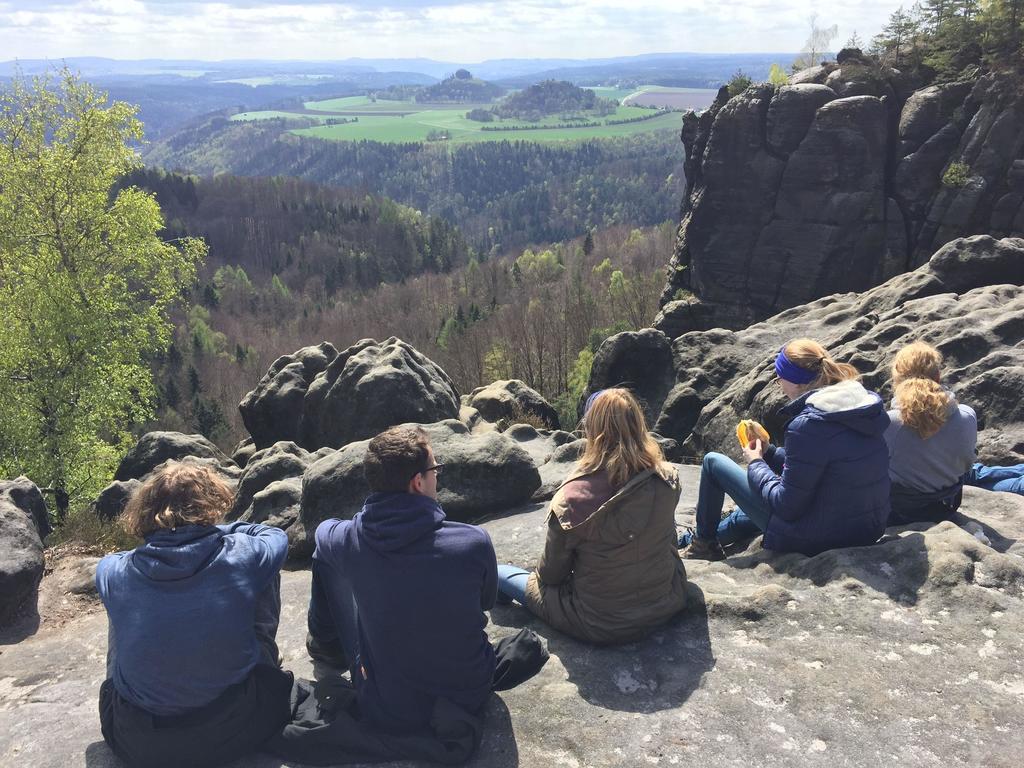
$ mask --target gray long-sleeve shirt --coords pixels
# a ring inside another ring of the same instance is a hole
[[[975,412],[969,406],[957,404],[955,400],[951,402],[949,418],[936,434],[924,440],[903,423],[898,407],[888,411],[891,422],[885,434],[890,456],[889,474],[892,482],[924,492],[931,492],[950,487],[968,470],[974,461],[977,435],[977,421]]]

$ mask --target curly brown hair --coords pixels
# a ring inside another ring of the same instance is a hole
[[[121,518],[121,524],[128,533],[141,537],[160,529],[171,529],[189,524],[212,525],[220,521],[232,504],[233,490],[215,473],[206,467],[174,462],[168,462],[153,473],[133,495],[127,504]]]
[[[363,462],[364,475],[372,492],[403,492],[407,490],[411,479],[418,473],[427,469],[430,446],[428,434],[420,427],[400,427],[391,428],[377,435],[369,442]]]

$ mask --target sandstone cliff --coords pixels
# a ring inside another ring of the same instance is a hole
[[[967,234],[1024,235],[1024,90],[1016,76],[989,74],[972,80],[914,90],[900,73],[856,59],[806,70],[794,76],[788,86],[755,85],[730,100],[724,88],[708,112],[683,118],[688,188],[657,327],[670,336],[713,327],[740,328],[793,306],[841,291],[862,291],[924,263],[942,245]]]

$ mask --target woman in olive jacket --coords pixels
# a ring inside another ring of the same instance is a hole
[[[512,566],[498,565],[499,592],[506,602],[514,598],[550,625],[578,639],[597,644],[630,642],[642,637],[680,611],[685,605],[686,573],[675,545],[675,510],[680,493],[678,475],[648,433],[642,410],[634,397],[625,389],[608,389],[590,396],[584,422],[587,446],[573,473],[557,491],[550,508],[545,548],[534,573]]]

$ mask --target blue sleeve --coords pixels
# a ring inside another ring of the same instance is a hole
[[[786,457],[785,448],[769,444],[764,451],[764,460],[769,466],[775,474],[782,474]]]
[[[288,553],[288,541],[287,534],[282,530],[274,527],[251,523],[235,522],[230,524],[217,526],[227,534],[240,534],[252,537],[253,549],[257,556],[256,566],[259,572],[268,579],[281,570]]]
[[[481,528],[485,544],[483,557],[484,575],[481,592],[481,608],[485,611],[491,610],[495,605],[497,593],[497,565],[495,552],[489,534]]]
[[[786,435],[785,465],[780,476],[773,471],[765,460],[756,460],[748,466],[748,478],[752,487],[757,489],[761,497],[772,513],[790,521],[798,519],[805,514],[814,497],[827,461],[819,441],[808,433],[808,423],[802,419],[797,419],[791,425]]]

